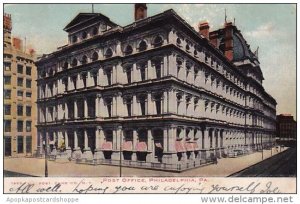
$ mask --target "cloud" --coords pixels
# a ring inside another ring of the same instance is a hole
[[[268,23],[261,25],[255,30],[250,31],[246,32],[245,33],[246,36],[250,36],[254,38],[264,38],[269,37],[275,33],[274,30],[275,32],[275,25],[273,23],[269,22]]]

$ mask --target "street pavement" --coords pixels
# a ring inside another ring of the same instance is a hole
[[[289,148],[289,149],[285,151],[282,153],[263,161],[243,170],[232,175],[230,176],[235,177],[296,177],[297,171],[296,173],[297,167],[297,153],[296,148]]]
[[[49,177],[106,177],[104,176],[116,177],[120,176],[127,177],[137,176],[138,177],[182,177],[186,176],[209,177],[226,177],[240,171],[261,161],[271,157],[271,150],[265,150],[262,152],[257,152],[247,155],[234,158],[223,158],[218,160],[218,164],[213,164],[192,169],[179,173],[155,170],[122,167],[121,170],[119,166],[97,165],[96,166],[83,164],[77,164],[73,162],[69,162],[68,160],[58,161],[48,161],[48,173]],[[43,177],[45,174],[45,159],[29,158],[4,158],[4,170],[7,171],[23,174]],[[279,149],[273,148],[272,151],[273,156],[280,153]],[[289,148],[281,148],[282,153]]]

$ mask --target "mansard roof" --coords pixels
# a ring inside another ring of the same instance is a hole
[[[86,22],[93,20],[102,20],[106,22],[111,26],[113,27],[115,26],[119,26],[116,23],[112,22],[109,18],[104,15],[100,13],[79,13],[74,19],[65,26],[64,31],[68,31],[67,32],[71,29]]]

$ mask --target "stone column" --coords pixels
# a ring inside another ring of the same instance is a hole
[[[154,162],[155,160],[155,146],[153,138],[151,129],[148,129],[147,132],[147,138],[148,152],[151,151],[151,153],[148,153],[146,159],[147,162]]]
[[[163,103],[162,112],[163,114],[167,114],[168,112],[168,99],[169,101],[168,96],[168,90],[164,90],[163,97]]]
[[[77,130],[75,130],[74,133],[74,150],[72,154],[72,158],[75,159],[81,159],[82,157],[82,153],[78,145],[78,139]]]
[[[107,82],[106,76],[104,74],[104,69],[102,68],[100,68],[98,72],[99,74],[98,80],[97,84],[101,86],[107,86],[106,80]]]
[[[153,115],[154,114],[153,105],[154,102],[152,101],[151,92],[148,92],[147,97],[147,115]]]
[[[137,99],[136,95],[134,93],[132,100],[132,116],[136,116],[140,115],[138,106]]]
[[[78,112],[77,101],[78,100],[74,99],[74,117],[75,119],[78,118]]]
[[[120,148],[121,150],[121,141],[123,137],[122,132],[122,130],[119,126],[117,129],[113,131],[113,153],[111,158],[113,159],[111,160],[120,160],[121,153]]]
[[[98,116],[101,117],[105,117],[105,110],[106,112],[105,108],[106,108],[104,104],[104,100],[103,97],[102,97],[98,95],[99,99],[98,97],[99,104],[98,102]]]
[[[176,55],[174,54],[170,54],[168,57],[169,61],[168,68],[168,74],[173,76],[176,77],[177,77],[177,68]]]
[[[102,151],[101,150],[101,145],[103,145],[104,141],[104,132],[102,128],[98,126],[95,131],[96,131],[96,142],[95,140],[96,145],[95,150],[94,159],[104,159],[104,156]]]
[[[177,111],[177,104],[176,91],[172,89],[168,91],[169,95],[168,106],[168,113],[173,113],[174,115]]]
[[[154,68],[152,66],[151,60],[148,60],[147,70],[148,72],[148,79],[154,79],[155,77],[154,72]]]
[[[69,140],[68,131],[64,131],[65,146],[66,148],[67,158],[71,158],[72,154],[72,150],[70,146],[69,145]]]
[[[84,129],[84,151],[83,158],[91,160],[89,159],[93,159],[93,155],[91,151],[91,148],[87,145],[89,144],[88,139],[89,139],[88,134],[86,129]]]
[[[88,118],[88,109],[87,98],[84,98],[84,118]]]
[[[169,75],[168,74],[168,56],[164,56],[163,58],[163,62],[162,67],[163,65],[162,70],[162,77]]]
[[[132,161],[136,161],[137,159],[136,150],[136,146],[138,141],[138,137],[137,132],[134,128],[133,133],[133,144],[132,142],[133,148]]]

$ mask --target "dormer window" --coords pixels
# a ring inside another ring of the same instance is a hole
[[[87,37],[87,32],[83,32],[82,35],[82,39],[86,39]]]
[[[143,51],[147,49],[147,44],[143,39],[139,44],[138,50],[141,51]]]
[[[72,43],[76,43],[77,41],[77,36],[75,35],[73,36],[72,37]]]
[[[111,48],[108,48],[105,53],[105,57],[107,58],[112,57],[113,53]]]
[[[131,45],[127,45],[124,51],[124,54],[127,55],[132,54],[133,50],[132,46]]]
[[[162,45],[163,44],[163,40],[161,36],[156,36],[153,42],[154,47],[158,47]]]

